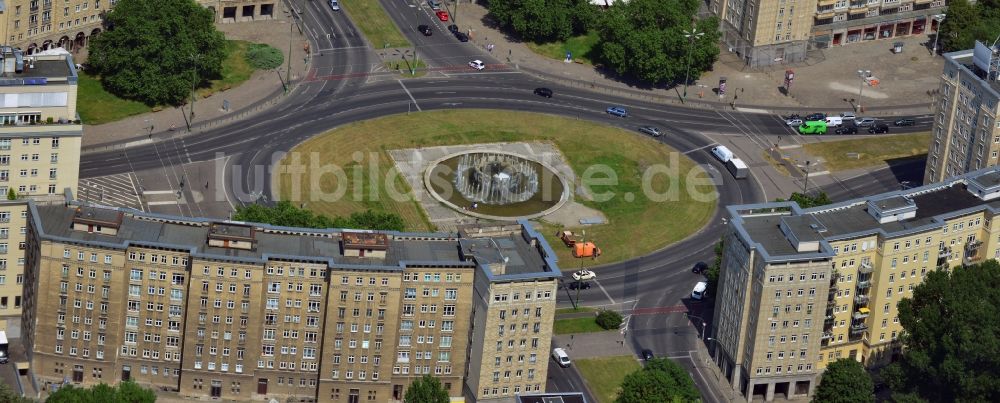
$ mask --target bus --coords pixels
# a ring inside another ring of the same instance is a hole
[[[5,364],[9,362],[8,342],[5,331],[0,330],[0,364]]]

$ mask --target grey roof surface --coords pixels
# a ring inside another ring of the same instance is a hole
[[[520,403],[587,403],[587,402],[582,393],[574,393],[551,393],[527,395],[518,395],[516,400]]]
[[[17,79],[24,78],[64,78],[71,77],[72,73],[69,65],[65,59],[58,59],[56,60],[35,60],[34,64],[34,68],[29,68],[29,63],[26,59],[24,64],[25,68],[21,73],[8,72],[0,75],[0,78],[13,78]],[[25,55],[26,58],[29,56]]]
[[[957,56],[945,55],[953,59],[958,64],[962,66],[971,72],[976,72],[978,68],[974,67],[972,53],[972,49],[964,51],[956,51],[951,54],[962,56]],[[984,80],[980,75],[980,80],[988,82],[990,88],[994,91],[1000,93],[1000,81],[994,80]]]
[[[760,216],[744,217],[743,224],[744,228],[754,241],[759,243],[770,255],[776,256],[797,254],[798,252],[782,233],[779,227],[782,216],[768,215],[766,216]]]
[[[530,245],[525,242],[518,236],[512,235],[505,237],[475,238],[466,238],[459,241],[464,255],[475,256],[476,261],[482,264],[502,263],[506,259],[505,274],[521,274],[545,271],[544,267],[545,263],[537,250],[533,250]]]
[[[995,171],[991,171],[977,176],[971,177],[970,180],[974,181],[980,185],[983,189],[989,189],[1000,185],[1000,172]]]
[[[912,206],[906,198],[902,196],[895,195],[887,197],[873,200],[873,204],[879,208],[879,209],[884,212],[904,208]]]
[[[790,216],[782,217],[781,221],[787,228],[791,230],[798,240],[804,242],[814,242],[824,239],[820,231],[825,229],[820,223],[811,216],[807,215],[801,216]]]

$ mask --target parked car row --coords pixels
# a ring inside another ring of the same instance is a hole
[[[873,134],[889,133],[889,125],[871,117],[857,117],[851,112],[845,112],[835,116],[828,116],[823,113],[815,113],[802,117],[795,114],[784,117],[786,124],[797,129],[800,134],[826,134],[831,126],[836,128],[833,133],[840,134],[859,134],[859,128],[868,128],[868,133]],[[893,126],[911,126],[915,125],[914,119],[898,119],[893,122]]]

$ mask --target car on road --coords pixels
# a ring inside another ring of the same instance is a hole
[[[641,351],[641,355],[643,359],[643,360],[647,361],[651,360],[655,358],[653,353],[652,350],[648,349],[644,349]]]
[[[642,126],[638,128],[638,131],[650,135],[654,137],[659,137],[663,134],[657,127],[653,126]]]
[[[554,348],[552,351],[552,357],[557,363],[559,365],[564,368],[571,366],[571,361],[568,355],[564,349],[560,348]]]
[[[431,28],[427,25],[418,25],[417,30],[423,34],[425,36],[431,36],[433,32]]]
[[[816,121],[808,121],[798,127],[799,134],[825,134],[827,131],[827,125],[825,121],[818,120]]]
[[[875,118],[865,117],[856,120],[856,125],[860,127],[868,127],[874,124],[875,124],[876,120]]]
[[[485,65],[482,61],[477,59],[469,62],[469,66],[477,70],[481,70],[485,69]]]
[[[700,274],[703,273],[708,270],[708,266],[707,263],[703,262],[698,262],[692,267],[692,272],[696,274]]]
[[[441,3],[436,0],[427,0],[428,5],[430,6],[432,10],[440,10]]]
[[[449,21],[449,15],[447,11],[441,10],[435,13],[438,18],[442,21],[445,22]]]
[[[534,94],[548,98],[550,98],[553,96],[553,92],[551,89],[543,87],[539,87],[534,89]]]
[[[801,119],[802,117],[800,115],[796,114],[792,114],[787,116],[781,117],[785,120],[796,119]]]
[[[330,0],[329,3],[330,6],[332,10],[337,11],[341,10],[340,9],[339,3],[338,0]]]
[[[447,26],[448,30],[454,34],[459,32],[457,25],[453,24]]]
[[[790,126],[795,127],[802,125],[804,123],[802,119],[798,118],[790,118],[785,120],[786,125]]]
[[[455,32],[454,34],[457,39],[461,42],[469,42],[469,38],[467,34],[460,32]]]
[[[844,112],[839,114],[842,120],[855,120],[856,116],[854,112]]]
[[[628,116],[627,110],[624,107],[620,106],[611,106],[606,109],[606,113],[624,118]]]
[[[899,119],[894,122],[895,127],[896,126],[913,126],[916,122],[912,119]]]
[[[835,131],[836,134],[855,134],[859,133],[857,127],[852,125],[853,126],[846,126],[838,128]]]
[[[697,300],[702,300],[705,296],[707,292],[707,287],[708,283],[703,281],[697,283],[693,289],[691,294],[691,298]]]
[[[879,134],[888,133],[889,131],[889,126],[886,124],[875,124],[870,127],[869,126],[868,132],[872,134]]]
[[[814,113],[805,117],[804,121],[822,121],[826,119],[826,114],[822,113]]]
[[[583,281],[583,282],[570,282],[567,288],[570,290],[574,290],[579,289],[581,290],[590,289],[591,287],[592,286],[590,282]]]
[[[572,278],[577,281],[590,280],[596,278],[596,274],[592,271],[585,269],[577,271],[572,274]]]

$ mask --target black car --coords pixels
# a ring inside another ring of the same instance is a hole
[[[568,289],[572,290],[576,290],[578,288],[582,290],[591,288],[591,283],[586,281],[582,282],[577,282],[576,281],[569,283],[568,288]]]
[[[548,98],[550,98],[553,96],[553,92],[551,89],[543,87],[539,87],[534,89],[534,94]]]
[[[802,120],[807,121],[822,121],[826,120],[826,114],[822,113],[814,113],[807,116]]]
[[[853,126],[846,126],[838,128],[835,131],[836,134],[855,134],[859,133],[857,127],[852,125]]]
[[[459,32],[457,25],[452,24],[447,27],[450,33],[451,32],[454,34]]]
[[[430,27],[426,25],[419,25],[417,28],[419,32],[426,36],[430,36],[432,35],[432,31]]]
[[[899,119],[894,122],[895,127],[896,126],[913,126],[916,122],[912,119]]]
[[[457,39],[461,42],[468,42],[469,38],[467,34],[460,32],[455,32],[454,34]]]
[[[649,349],[643,349],[641,352],[642,359],[648,361],[653,359],[654,357],[655,359],[653,352]]]
[[[692,271],[693,273],[698,274],[705,273],[703,272],[707,271],[708,267],[707,263],[703,262],[698,262],[693,266]]]
[[[877,134],[888,133],[889,129],[889,126],[885,124],[875,124],[870,127],[869,128],[868,132],[872,134]]]
[[[789,120],[798,119],[802,120],[802,118],[800,115],[796,114],[790,114],[792,115],[784,116],[783,119],[785,120]]]

